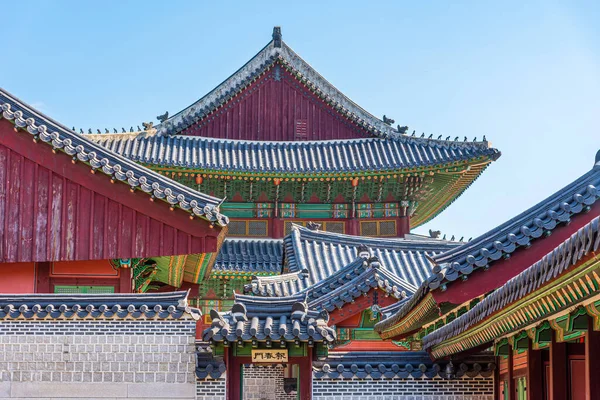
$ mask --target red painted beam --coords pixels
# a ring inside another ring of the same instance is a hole
[[[431,292],[437,304],[448,302],[454,304],[461,304],[474,298],[489,292],[499,287],[518,274],[538,261],[568,238],[578,230],[600,214],[600,202],[596,202],[588,213],[579,214],[574,217],[569,225],[563,225],[555,229],[549,237],[545,238],[534,239],[530,248],[517,249],[509,259],[502,259],[494,262],[488,271],[478,270],[468,275],[468,280],[464,282],[459,280],[449,283],[446,291],[436,290]]]

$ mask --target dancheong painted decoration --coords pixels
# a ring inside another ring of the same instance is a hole
[[[469,139],[459,132],[446,137],[418,132],[383,115],[380,119],[357,105],[318,73],[283,41],[280,27],[274,27],[271,41],[243,66],[195,103],[176,113],[165,112],[134,129],[75,129],[62,125],[2,89],[0,94],[0,397],[55,398],[98,396],[139,398],[234,399],[445,399],[599,399],[600,380],[592,378],[600,368],[600,277],[598,253],[600,245],[600,152],[591,170],[550,197],[472,241],[431,231],[427,237],[410,231],[439,215],[501,155],[484,137]]]

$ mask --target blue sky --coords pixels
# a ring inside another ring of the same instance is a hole
[[[353,1],[254,2],[142,1],[106,2],[54,1],[11,2],[1,5],[0,36],[3,42],[3,61],[0,65],[0,86],[69,126],[98,128],[140,125],[167,110],[173,114],[202,96],[243,64],[269,41],[273,25],[281,25],[285,41],[332,83],[376,116],[385,114],[420,132],[481,139],[484,134],[504,154],[453,205],[430,223],[416,230],[440,229],[445,234],[469,237],[481,234],[531,206],[591,169],[600,141],[600,1],[547,1],[519,2],[375,2]]]

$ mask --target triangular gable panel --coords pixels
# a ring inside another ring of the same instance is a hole
[[[345,139],[372,137],[373,135],[340,113],[324,100],[313,93],[307,85],[299,80],[292,70],[287,70],[281,62],[275,62],[264,69],[254,82],[209,114],[200,119],[180,133],[184,135],[232,139],[237,140],[275,140],[279,141]]]
[[[221,226],[227,224],[227,218],[218,213],[218,200],[187,189],[139,165],[129,165],[129,161],[65,130],[60,126],[0,90],[0,104],[3,117],[0,121],[0,262],[36,262],[140,258],[217,252]],[[184,211],[181,207],[191,203],[197,208],[202,202],[202,218],[215,218],[214,222],[201,218],[194,210]],[[172,203],[155,198],[156,194],[174,198]],[[113,176],[105,171],[115,170]],[[72,150],[74,155],[64,154]]]
[[[188,107],[169,118],[167,113],[158,128],[162,134],[205,134],[210,131],[210,136],[233,139],[266,140],[295,140],[289,136],[289,131],[299,120],[308,119],[308,123],[314,129],[319,128],[313,139],[330,139],[357,138],[372,136],[383,137],[398,136],[398,130],[365,110],[345,95],[322,76],[287,45],[279,39],[270,42],[241,68],[203,97]],[[264,130],[260,130],[260,136],[256,138],[251,133],[241,137],[228,123],[241,130],[259,125],[256,121],[249,121],[248,118],[258,118],[263,115],[270,115]],[[215,118],[215,127],[208,128],[200,133],[193,127],[207,120],[212,120],[222,109],[228,107],[233,111],[237,110],[238,114],[224,113],[230,117]],[[340,118],[338,125],[332,124],[333,132],[326,131],[328,120]],[[254,91],[261,92],[250,101],[242,93]],[[351,121],[358,130],[349,129],[346,121]],[[246,98],[243,108],[238,101],[243,98]],[[321,103],[328,104],[327,108],[316,107]],[[286,86],[286,82],[296,89],[292,90]],[[307,97],[306,101],[302,101],[302,97]],[[327,117],[327,112],[333,113]]]

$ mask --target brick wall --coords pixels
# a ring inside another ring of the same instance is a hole
[[[147,398],[156,397],[193,399],[195,395],[195,321],[191,319],[174,320],[70,320],[32,321],[17,320],[0,322],[0,399],[20,397],[41,398],[63,397],[100,398],[104,397]]]
[[[243,400],[296,400],[296,393],[290,394],[286,394],[284,390],[284,369],[282,365],[268,366],[249,365],[251,366],[244,366],[243,373]]]
[[[197,382],[196,391],[196,400],[225,400],[226,392],[226,379],[225,374],[218,379],[208,379],[202,380]]]
[[[493,378],[475,377],[477,378],[463,378],[454,380],[432,379],[345,379],[313,379],[313,400],[386,400],[392,398],[396,400],[440,400],[450,398],[454,400],[493,400],[493,393],[494,389]]]

